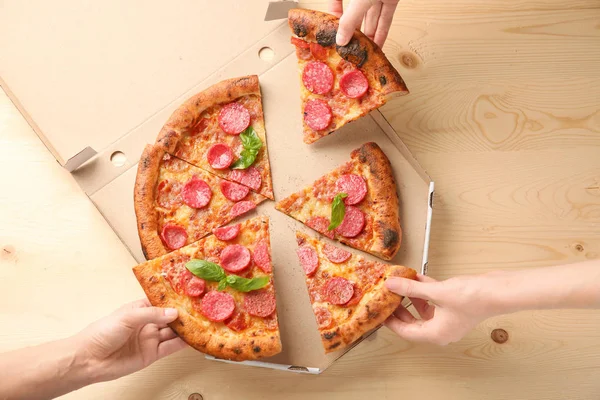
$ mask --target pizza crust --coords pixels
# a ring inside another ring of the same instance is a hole
[[[165,154],[165,150],[163,146],[159,145],[147,145],[144,150],[138,164],[138,168],[134,190],[134,207],[137,221],[138,233],[144,256],[149,260],[165,254],[169,252],[162,242],[158,234],[158,226],[157,222],[158,216],[154,203],[156,184],[159,174],[160,164]]]
[[[373,142],[368,142],[351,152],[351,159],[366,166],[365,170],[368,174],[367,178],[368,184],[374,188],[371,193],[374,206],[372,212],[375,218],[373,224],[374,240],[372,246],[367,251],[386,260],[392,259],[398,251],[401,245],[402,233],[400,224],[399,203],[395,180],[389,160],[378,145]]]
[[[386,279],[383,279],[364,296],[356,310],[348,321],[332,329],[321,330],[321,337],[326,353],[338,350],[351,344],[365,334],[384,322],[394,311],[401,303],[402,297],[388,290],[384,285]],[[401,277],[411,279],[416,279],[416,271],[410,268],[399,266],[390,266],[389,276]]]
[[[160,272],[154,268],[155,263],[146,263],[133,268],[135,275],[152,305],[158,307],[170,307],[178,309],[179,317],[169,325],[187,344],[204,353],[215,357],[234,361],[253,360],[274,355],[281,351],[281,343],[278,331],[266,331],[267,335],[249,337],[242,334],[223,336],[212,325],[206,326],[202,324],[188,312],[185,305],[177,301],[181,296],[174,292],[161,277]]]

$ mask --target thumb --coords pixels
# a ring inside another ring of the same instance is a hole
[[[126,311],[122,316],[123,323],[132,327],[137,327],[151,323],[158,324],[165,324],[171,322],[177,318],[178,314],[177,309],[173,308],[145,307],[140,308],[136,308]]]
[[[354,32],[354,30],[360,28],[361,24],[368,9],[372,7],[374,1],[370,0],[352,0],[347,10],[342,15],[340,19],[336,40],[337,45],[343,46],[348,44]]]
[[[389,277],[385,283],[386,287],[391,291],[399,295],[411,298],[418,298],[432,301],[436,301],[438,290],[438,282],[421,282],[405,278],[395,277]]]

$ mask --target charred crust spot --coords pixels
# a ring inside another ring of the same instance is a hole
[[[379,81],[382,86],[386,85],[387,83],[387,78],[383,75],[382,74],[379,78]]]
[[[166,297],[164,293],[161,293],[160,298],[161,301],[164,301],[165,297]]]
[[[144,247],[146,246],[142,246],[142,251],[145,259],[148,260],[149,258],[147,251],[148,250]],[[144,229],[143,225],[142,228],[143,229]]]
[[[157,278],[154,276],[152,276],[148,278],[149,282],[154,283],[158,282],[157,281]]]
[[[141,224],[141,230],[144,230],[145,228],[145,224],[143,221]]]
[[[254,348],[253,346],[253,350],[256,354],[257,353],[261,352],[261,348],[259,346],[255,346]]]
[[[339,55],[345,60],[354,64],[358,67],[362,67],[367,60],[367,49],[361,45],[359,40],[353,37],[348,44],[344,46],[337,46],[336,44],[336,49]]]
[[[235,353],[233,354],[239,355],[243,352],[242,351],[239,347],[234,347],[232,351]]]
[[[333,332],[327,332],[323,334],[323,337],[328,340],[330,340],[336,336],[337,336],[337,332],[335,331],[331,331]]]
[[[333,45],[335,44],[337,31],[335,28],[327,28],[319,30],[316,34],[316,39],[318,44],[324,47],[328,47]]]
[[[184,326],[185,325],[183,321],[181,319],[177,319],[177,322],[182,326]]]
[[[142,165],[144,169],[146,169],[150,166],[150,162],[149,157],[144,157],[142,160]]]
[[[397,231],[388,228],[384,231],[383,238],[383,244],[385,248],[393,248],[398,244],[399,236]]]
[[[337,342],[329,346],[329,349],[334,349],[341,345],[341,342]]]
[[[224,348],[224,343],[219,343],[218,346],[221,350],[222,349]]]
[[[292,25],[292,28],[295,35],[299,37],[305,37],[308,33],[308,28],[306,24],[300,21],[294,21]]]
[[[367,317],[369,320],[377,318],[379,316],[379,312],[375,311],[368,311],[367,316]]]

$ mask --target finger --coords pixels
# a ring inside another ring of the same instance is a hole
[[[145,307],[142,308],[132,309],[124,313],[121,317],[123,323],[131,327],[138,327],[146,324],[153,323],[159,325],[171,322],[177,318],[177,310],[173,308]]]
[[[419,274],[417,274],[417,280],[421,282],[438,282],[435,279],[425,275]]]
[[[376,44],[382,47],[388,35],[393,19],[394,13],[396,9],[398,1],[394,1],[392,2],[387,2],[382,5],[379,18],[376,30],[373,39]]]
[[[348,44],[353,35],[355,29],[359,28],[368,9],[373,5],[375,0],[353,0],[346,11],[342,15],[340,19],[338,30],[336,38],[336,43],[341,46]]]
[[[417,320],[416,319],[405,307],[401,306],[400,306],[394,311],[393,315],[397,318],[406,323],[413,323]]]
[[[419,342],[434,342],[435,338],[431,329],[428,329],[430,325],[430,321],[417,320],[413,323],[407,323],[393,316],[385,321],[384,325],[402,338],[410,341]]]
[[[427,300],[435,301],[439,290],[436,282],[426,283],[405,278],[395,277],[391,277],[385,281],[386,287],[391,291],[399,295],[411,298],[419,298]]]
[[[170,327],[166,327],[159,330],[159,341],[162,342],[173,339],[173,338],[177,337],[177,335]]]
[[[329,12],[334,15],[338,17],[338,18],[342,16],[343,12],[343,0],[330,0],[329,5]]]
[[[369,8],[365,16],[364,26],[363,29],[363,33],[367,36],[373,41],[374,37],[378,24],[378,20],[379,20],[382,7],[382,3],[378,1],[375,5]]]
[[[435,310],[435,306],[429,304],[427,300],[416,298],[410,298],[411,301],[414,307],[423,320],[428,320],[433,318]]]
[[[158,345],[158,359],[162,358],[174,353],[184,348],[189,347],[181,338],[177,337],[172,339],[162,342]]]

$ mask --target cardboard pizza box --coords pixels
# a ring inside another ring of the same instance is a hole
[[[291,7],[291,2],[270,10],[269,21],[264,20],[268,1],[256,0],[240,2],[233,0],[210,1],[184,0],[177,2],[147,1],[142,5],[112,0],[99,3],[64,0],[59,5],[39,0],[25,4],[16,0],[4,2],[0,20],[0,83],[56,158],[72,175],[138,262],[144,261],[137,233],[133,204],[133,189],[139,157],[145,145],[154,141],[161,127],[175,109],[188,97],[223,79],[257,73],[260,81],[275,196],[277,201],[298,190],[349,159],[351,151],[367,141],[377,142],[391,162],[399,190],[403,236],[401,249],[393,261],[426,274],[434,185],[381,113],[375,111],[312,145],[303,144],[297,65],[287,21],[274,18]],[[245,219],[260,214],[269,215],[278,310],[284,352],[272,358],[245,364],[299,372],[320,373],[350,349],[324,354],[308,297],[303,274],[296,257],[295,229],[316,234],[298,222],[274,210],[274,202],[266,201]]]

